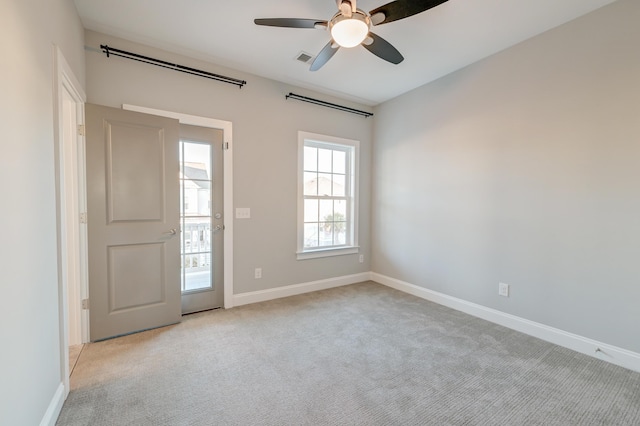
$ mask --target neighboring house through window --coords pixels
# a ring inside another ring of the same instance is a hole
[[[358,253],[357,235],[357,186],[359,141],[352,140],[299,131],[298,202],[298,243],[297,258],[301,259]]]

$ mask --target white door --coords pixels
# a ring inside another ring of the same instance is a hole
[[[223,245],[224,232],[223,219],[223,130],[180,124],[180,194],[181,246],[182,272],[181,270],[182,308],[183,314],[222,307],[224,302]]]
[[[179,127],[178,120],[95,105],[86,104],[86,145],[89,263],[90,339],[94,341],[179,322],[181,318],[179,213],[178,160]]]

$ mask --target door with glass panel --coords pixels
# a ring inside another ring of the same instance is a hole
[[[224,236],[223,215],[223,191],[222,148],[223,130],[186,125],[180,125],[180,176],[181,274],[182,314],[223,307],[223,240]]]

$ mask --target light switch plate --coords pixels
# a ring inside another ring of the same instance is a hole
[[[236,219],[250,219],[251,215],[250,210],[250,208],[236,208]]]

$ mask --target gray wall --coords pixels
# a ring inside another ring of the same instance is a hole
[[[251,207],[251,219],[234,221],[234,294],[250,292],[369,271],[370,183],[371,145],[373,123],[371,119],[292,100],[284,100],[290,91],[362,109],[367,107],[334,99],[259,77],[92,32],[86,32],[87,97],[89,102],[115,107],[126,103],[231,121],[233,125],[234,193],[235,207]],[[361,144],[360,207],[360,224],[359,231],[361,251],[365,256],[365,263],[359,264],[357,255],[350,255],[300,261],[296,261],[297,157],[297,134],[300,130],[359,140]],[[245,80],[249,83],[242,89],[229,85],[117,57],[107,58],[98,50],[101,43],[114,47]],[[255,280],[253,274],[256,267],[263,268],[263,279]]]
[[[640,60],[640,2],[622,0],[377,107],[374,132],[372,250],[374,272],[640,353],[640,271],[638,265],[640,250]],[[511,284],[512,296],[504,299],[497,295],[499,281]]]
[[[2,74],[0,81],[0,113],[3,135],[0,144],[0,221],[3,225],[0,248],[0,365],[0,425],[38,425],[62,380],[58,298],[55,185],[53,93],[53,43],[59,46],[80,82],[84,82],[83,30],[71,0],[2,0],[0,4],[0,67]]]

